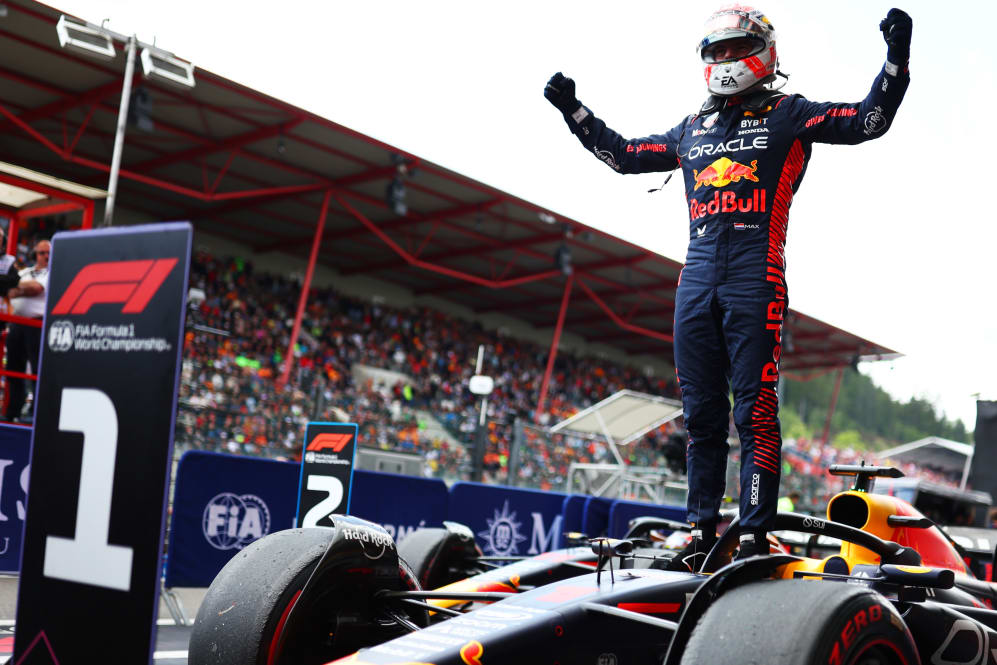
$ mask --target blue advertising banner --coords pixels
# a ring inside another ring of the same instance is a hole
[[[271,532],[292,528],[295,516],[300,466],[296,463],[189,450],[181,458],[177,471],[165,582],[167,587],[207,587],[227,561],[249,543]]]
[[[566,495],[559,492],[549,492],[467,482],[458,482],[451,485],[449,501],[448,519],[469,526],[475,534],[478,543],[486,555],[531,555],[555,549],[558,542],[558,535],[562,530],[562,505]]]
[[[178,466],[165,579],[166,587],[207,587],[228,560],[252,541],[267,534],[292,527],[297,503],[300,465],[295,463],[190,450],[183,455]],[[446,485],[440,480],[354,470],[351,514],[382,524],[397,541],[419,526],[440,527],[447,516],[448,496]]]
[[[30,441],[31,429],[23,426],[0,424],[0,573],[15,574],[19,572],[29,472]]]
[[[566,546],[564,542],[563,534],[567,532],[583,532],[582,527],[584,508],[586,497],[585,495],[571,494],[566,497],[562,503],[562,522],[561,529],[558,534],[558,542],[557,547],[562,548]]]
[[[666,518],[679,521],[685,521],[688,511],[682,506],[672,506],[622,500],[614,500],[611,505],[609,511],[609,525],[608,536],[616,538],[620,538],[626,533],[629,521],[637,517],[649,516]]]
[[[420,527],[441,527],[447,515],[449,497],[446,484],[441,480],[355,469],[353,473],[353,495],[350,514],[381,524],[398,543],[411,532]]]
[[[587,496],[585,502],[583,511],[582,532],[591,537],[603,536],[610,535],[609,528],[609,512],[612,500],[606,498]]]

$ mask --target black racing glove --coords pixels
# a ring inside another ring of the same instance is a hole
[[[908,14],[898,8],[892,8],[881,22],[879,27],[883,34],[888,47],[887,57],[890,62],[899,65],[904,65],[909,61],[912,26],[912,19]]]
[[[565,77],[561,72],[557,72],[549,80],[544,90],[544,96],[559,110],[564,114],[571,114],[578,110],[581,104],[577,99],[575,95],[575,82],[570,78]]]

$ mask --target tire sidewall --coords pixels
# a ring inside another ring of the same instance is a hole
[[[303,587],[331,541],[330,531],[322,529],[292,529],[274,533],[256,541],[233,557],[216,576],[198,611],[191,637],[189,655],[191,665],[264,665],[267,661],[274,632],[285,610],[298,591]]]
[[[861,654],[880,649],[889,656],[888,664],[913,665],[919,662],[916,647],[904,621],[885,597],[867,587],[843,582],[807,580],[762,580],[741,585],[726,591],[699,617],[680,657],[682,665],[744,665],[748,664],[781,665],[853,665]]]
[[[901,617],[889,602],[879,595],[871,591],[869,593],[857,596],[836,608],[815,640],[807,662],[813,665],[854,665],[859,657],[873,649],[880,649],[889,654],[894,661],[902,665],[914,665],[919,662],[912,638]]]

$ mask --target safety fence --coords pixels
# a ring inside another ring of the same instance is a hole
[[[556,492],[458,481],[449,486],[441,480],[361,470],[354,470],[350,513],[383,525],[399,541],[420,527],[440,527],[446,519],[469,525],[483,551],[489,555],[530,555],[562,547],[564,532],[579,531],[592,535],[623,536],[630,518],[647,514],[682,520],[685,508]],[[166,587],[206,587],[225,563],[249,543],[269,533],[294,526],[300,469],[298,463],[199,451],[184,452],[175,470],[175,488],[171,505],[165,574]],[[20,568],[21,536],[27,492],[30,429],[4,425],[0,431],[0,542],[0,572],[17,573]]]

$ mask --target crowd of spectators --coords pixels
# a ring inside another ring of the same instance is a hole
[[[196,293],[188,318],[181,386],[178,444],[190,447],[290,459],[300,456],[304,424],[310,420],[335,420],[340,413],[361,425],[360,445],[422,454],[430,474],[452,478],[466,477],[478,413],[478,398],[467,390],[480,344],[486,347],[484,373],[494,377],[495,387],[488,400],[489,431],[484,467],[488,480],[509,481],[508,464],[515,419],[532,420],[548,349],[425,307],[395,307],[354,299],[329,288],[312,290],[304,316],[290,382],[281,388],[278,380],[288,346],[300,284],[290,277],[255,272],[251,262],[197,252],[193,262],[190,282]],[[560,352],[552,374],[546,410],[540,415],[540,425],[552,424],[624,388],[677,398],[674,382],[628,367]],[[516,482],[543,487],[563,486],[569,463],[606,461],[606,447],[585,439],[558,435],[551,441],[524,440]],[[632,463],[648,467],[664,463],[659,448],[665,434],[653,434],[624,452]],[[387,387],[375,387],[372,381],[359,380],[353,369],[357,364],[400,373],[409,380]],[[426,413],[443,425],[450,436],[425,435],[418,413]]]
[[[781,492],[787,494],[796,489],[809,504],[816,508],[824,505],[837,492],[850,485],[851,480],[846,478],[829,478],[825,472],[832,464],[858,465],[862,462],[899,468],[907,477],[914,477],[948,487],[958,487],[961,478],[949,471],[907,461],[899,461],[883,458],[868,451],[858,451],[850,447],[841,448],[815,439],[785,439],[783,449],[783,468]]]
[[[396,307],[350,297],[330,288],[317,288],[309,295],[289,383],[279,385],[301,284],[292,277],[257,272],[250,262],[237,258],[221,258],[199,251],[193,259],[190,282],[193,290],[185,343],[177,442],[179,446],[295,460],[300,458],[304,428],[307,421],[348,419],[360,425],[360,445],[421,455],[428,475],[453,479],[469,477],[471,447],[477,427],[479,399],[467,389],[480,345],[486,346],[484,374],[494,377],[495,390],[489,395],[484,480],[549,489],[564,489],[570,464],[612,462],[611,452],[603,443],[564,434],[551,435],[543,429],[625,388],[678,399],[675,381],[601,359],[559,352],[551,378],[546,406],[535,427],[532,420],[549,349],[426,307]],[[785,442],[784,490],[799,489],[815,505],[840,488],[833,484],[812,482],[829,464],[858,462],[858,452],[802,439]],[[626,464],[680,475],[684,469],[684,443],[680,426],[671,422],[619,451]],[[354,371],[358,365],[390,371],[405,379],[382,386]],[[517,467],[510,470],[511,447],[516,437],[516,419],[522,424]],[[427,426],[431,419],[443,425],[444,431]],[[948,484],[952,479],[936,474],[938,480]],[[928,470],[908,469],[924,477]]]

